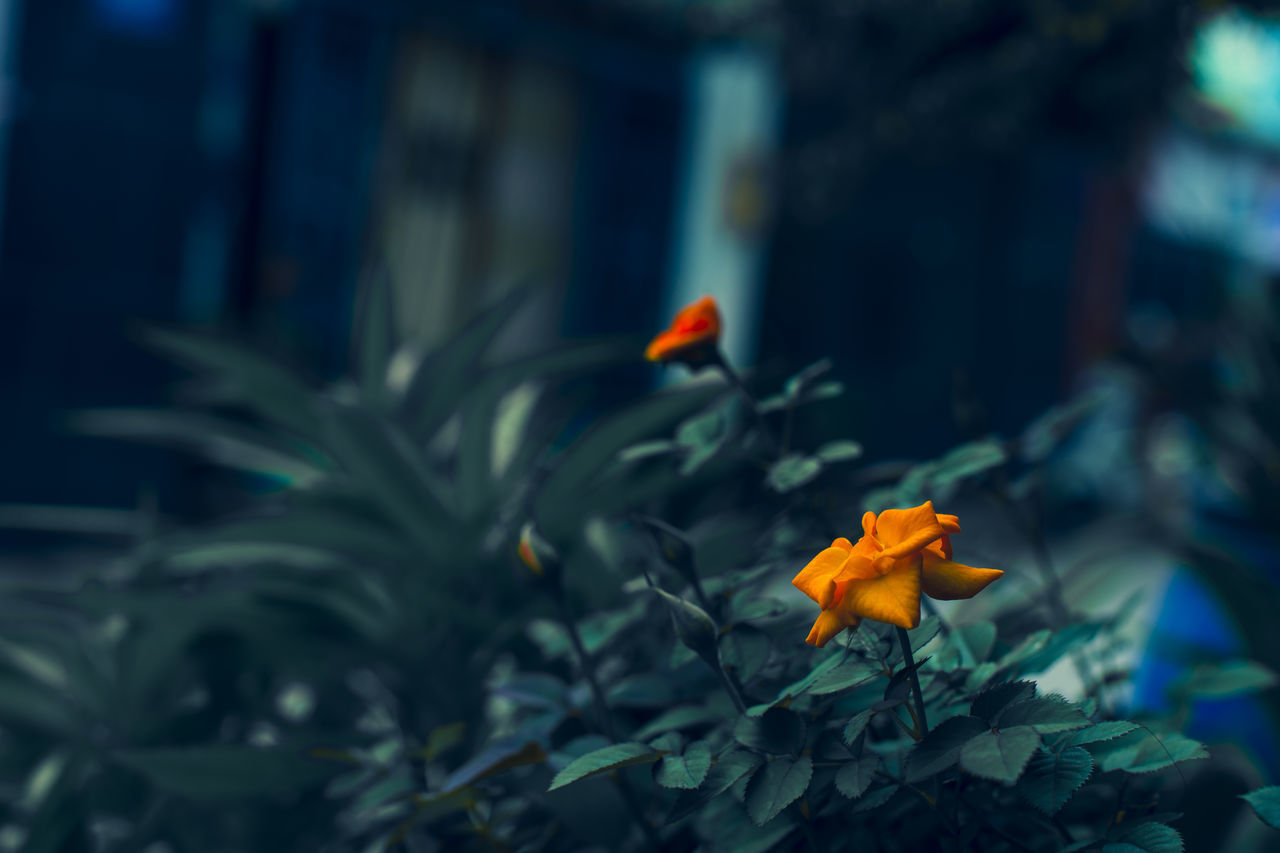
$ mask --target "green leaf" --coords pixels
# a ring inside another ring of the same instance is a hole
[[[649,590],[659,596],[668,606],[675,632],[681,642],[705,660],[713,668],[719,665],[717,646],[718,629],[715,623],[707,613],[696,605],[682,598],[671,594],[660,588],[653,587]]]
[[[743,778],[749,776],[763,761],[758,755],[744,750],[732,749],[719,756],[711,768],[699,789],[680,794],[676,801],[668,818],[669,823],[679,820],[700,809],[703,805],[723,793]]]
[[[1274,686],[1277,680],[1275,674],[1263,665],[1250,661],[1235,661],[1222,664],[1199,664],[1182,679],[1170,687],[1170,694],[1202,698],[1220,698],[1256,692]]]
[[[456,722],[451,724],[436,727],[429,732],[427,745],[419,753],[419,757],[428,762],[435,760],[440,755],[456,746],[462,742],[466,728],[466,722]]]
[[[1009,704],[999,713],[994,721],[994,725],[1001,728],[1029,725],[1041,734],[1059,733],[1088,726],[1090,722],[1081,709],[1072,705],[1063,697],[1057,694],[1052,694],[1045,696],[1025,699]]]
[[[680,789],[694,789],[700,786],[707,776],[711,765],[711,753],[709,745],[704,741],[696,741],[688,746],[680,756],[664,756],[655,774],[655,780],[661,787]]]
[[[683,706],[671,709],[661,714],[645,725],[635,733],[635,740],[646,741],[662,733],[717,721],[722,718],[720,714],[706,706]]]
[[[980,777],[1009,784],[1017,780],[1030,758],[1040,745],[1040,736],[1029,726],[1018,726],[993,732],[986,731],[964,744],[960,754],[960,765],[964,770]]]
[[[590,776],[638,764],[658,762],[663,756],[665,752],[656,750],[645,744],[634,742],[625,742],[595,750],[572,761],[554,777],[548,790],[555,790],[571,783]]]
[[[520,735],[514,735],[496,741],[452,772],[444,783],[442,790],[452,790],[489,776],[497,774],[514,767],[540,763],[547,760],[547,754],[538,742],[529,740]]]
[[[865,794],[854,804],[848,809],[850,813],[859,813],[869,811],[887,803],[899,791],[899,786],[891,785],[872,792]]]
[[[0,721],[7,726],[28,727],[62,737],[68,737],[82,729],[83,724],[78,715],[65,696],[40,684],[33,683],[29,678],[0,672]]]
[[[1102,744],[1094,744],[1090,750],[1104,773],[1119,770],[1131,773],[1144,773],[1157,771],[1184,761],[1209,758],[1208,751],[1202,743],[1173,732],[1159,737],[1145,730],[1133,732]]]
[[[856,799],[864,794],[874,777],[875,772],[879,764],[879,757],[873,754],[867,754],[854,761],[842,765],[836,773],[835,784],[840,793],[851,799]]]
[[[785,615],[788,609],[785,603],[775,598],[767,597],[740,597],[731,604],[730,614],[732,622],[747,622],[757,620],[766,620]]]
[[[213,464],[274,478],[293,485],[306,485],[320,480],[327,475],[329,465],[317,451],[297,441],[227,419],[191,412],[156,409],[136,409],[117,408],[84,411],[72,414],[69,419],[71,428],[82,434],[147,443],[197,454]],[[314,426],[314,420],[308,417],[308,426]]]
[[[1042,629],[1029,635],[1013,649],[1000,658],[996,663],[998,670],[1004,670],[1015,666],[1045,648],[1053,635],[1053,632],[1047,629]]]
[[[426,440],[459,408],[461,399],[474,386],[482,359],[493,339],[520,307],[529,293],[528,289],[520,289],[511,292],[485,308],[459,332],[451,336],[432,351],[418,358],[406,380],[402,384],[402,411],[412,433],[417,439]]]
[[[802,755],[797,758],[786,756],[779,757],[767,763],[761,771],[753,775],[748,785],[745,803],[749,817],[758,826],[762,827],[777,816],[782,810],[804,794],[811,780],[813,770],[812,759],[807,755]]]
[[[790,398],[796,398],[804,391],[814,385],[819,378],[831,370],[833,366],[832,359],[824,358],[807,366],[790,377],[784,382],[783,393]]]
[[[812,682],[807,691],[814,695],[828,695],[857,687],[868,683],[880,677],[881,673],[878,668],[860,659],[852,658],[828,671],[823,673]]]
[[[608,417],[598,420],[552,461],[552,468],[539,493],[537,505],[539,527],[553,541],[573,532],[581,525],[584,512],[594,501],[597,512],[608,503],[600,493],[608,482],[601,482],[601,475],[615,458],[620,449],[665,430],[676,421],[703,406],[714,397],[725,392],[723,385],[689,384],[654,394]],[[614,502],[636,500],[635,494],[613,495]]]
[[[990,721],[994,720],[998,713],[1008,705],[1034,697],[1036,689],[1035,683],[1030,681],[1012,681],[989,686],[976,696],[970,705],[970,713],[974,716]]]
[[[1068,746],[1079,746],[1091,743],[1109,741],[1131,732],[1138,728],[1137,724],[1127,721],[1104,721],[1074,733],[1066,742]]]
[[[771,644],[768,634],[753,626],[740,624],[722,634],[719,639],[720,659],[725,668],[731,671],[744,684],[752,680],[767,662],[771,651]]]
[[[671,454],[677,450],[679,446],[676,442],[665,439],[657,439],[634,444],[620,450],[617,455],[618,461],[629,462]]]
[[[799,715],[787,709],[775,707],[767,709],[760,717],[742,716],[735,726],[733,735],[736,740],[745,746],[765,752],[780,754],[794,753],[799,750],[804,738],[804,724]]]
[[[1122,832],[1119,837],[1120,844],[1105,844],[1103,848],[1104,853],[1111,853],[1116,847],[1132,847],[1144,853],[1184,853],[1184,843],[1180,834],[1173,828],[1165,824],[1146,821]]]
[[[640,708],[650,708],[661,707],[671,704],[675,696],[669,679],[656,673],[642,673],[626,677],[610,687],[607,692],[607,702],[609,706]]]
[[[1024,657],[1008,668],[1008,674],[1020,675],[1045,671],[1063,658],[1079,649],[1094,639],[1104,626],[1099,622],[1079,622],[1065,627],[1053,633],[1043,647]]]
[[[980,621],[959,626],[955,629],[962,634],[965,642],[974,656],[975,662],[985,661],[990,655],[995,643],[996,635],[996,628],[993,622],[987,621]]]
[[[827,443],[819,447],[815,452],[816,458],[825,464],[830,464],[854,460],[862,456],[863,448],[857,441],[839,440]]]
[[[908,630],[908,636],[912,649],[918,651],[931,641],[941,630],[941,620],[935,616],[926,616],[916,628]]]
[[[937,484],[944,484],[976,476],[990,469],[1003,464],[1007,458],[1003,443],[997,440],[987,439],[962,445],[954,449],[938,460],[937,467],[933,473],[933,481]]]
[[[798,453],[790,453],[777,461],[770,467],[766,476],[766,484],[778,494],[785,494],[795,490],[814,480],[823,470],[823,462],[817,458]]]
[[[316,437],[314,414],[316,395],[312,387],[289,368],[241,343],[198,333],[155,330],[144,333],[144,342],[173,358],[208,375],[214,382],[216,397],[221,402],[243,404],[264,418],[302,437]]]
[[[814,656],[819,657],[819,661],[806,676],[782,688],[775,699],[775,704],[802,695],[809,690],[816,681],[837,667],[851,660],[857,660],[847,654],[844,649],[832,648],[823,652],[819,652]]]
[[[118,763],[144,775],[162,789],[196,800],[215,800],[293,795],[320,784],[336,774],[333,765],[311,758],[300,752],[279,748],[259,748],[244,746],[206,746],[121,750],[112,756]]]
[[[1092,773],[1093,761],[1088,751],[1080,747],[1069,747],[1060,753],[1055,753],[1045,750],[1038,751],[1028,763],[1022,776],[1017,785],[1017,790],[1034,806],[1049,815],[1056,814],[1065,804],[1072,794],[1084,784]]]
[[[874,712],[868,709],[860,712],[851,719],[843,730],[842,738],[845,744],[851,747],[856,739],[864,731]]]
[[[1240,796],[1250,804],[1258,818],[1273,828],[1280,829],[1280,786],[1267,786]]]
[[[975,716],[959,716],[945,720],[934,728],[913,747],[907,758],[906,781],[912,783],[929,777],[949,768],[959,760],[962,748],[970,741],[988,731],[988,724]]]
[[[498,685],[493,690],[494,695],[510,700],[524,707],[543,708],[565,708],[567,704],[567,685],[559,677],[546,673],[519,673]]]
[[[1102,398],[1098,393],[1089,393],[1069,402],[1050,409],[1034,420],[1026,427],[1020,439],[1021,451],[1026,460],[1033,463],[1044,461],[1059,443],[1073,432],[1092,413]]]
[[[456,533],[454,523],[455,513],[446,505],[435,477],[427,470],[420,455],[403,432],[393,423],[376,417],[368,410],[336,403],[325,409],[322,420],[326,444],[341,467],[364,488],[386,518],[425,553],[438,555]]]

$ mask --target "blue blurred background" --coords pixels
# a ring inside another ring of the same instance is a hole
[[[534,287],[540,299],[521,327],[531,343],[608,333],[653,334],[679,305],[711,292],[725,311],[729,357],[775,376],[830,354],[852,393],[830,416],[848,421],[873,461],[930,457],[975,434],[1015,434],[1038,413],[1086,386],[1116,386],[1098,368],[1118,357],[1197,370],[1222,368],[1208,328],[1269,300],[1280,255],[1280,26],[1255,10],[1187,4],[1002,4],[965,0],[921,9],[870,4],[593,0],[0,0],[0,388],[0,503],[130,509],[145,495],[174,517],[201,518],[220,509],[218,477],[181,455],[72,435],[65,413],[87,407],[159,404],[171,398],[177,374],[130,338],[140,322],[231,330],[329,380],[343,372],[359,283],[383,275],[395,289],[400,334],[430,346],[512,287]],[[1243,490],[1196,461],[1208,441],[1187,420],[1169,426],[1166,473],[1185,490],[1185,523],[1227,539],[1276,580],[1275,534],[1241,506]],[[1224,609],[1189,576],[1172,586],[1158,624],[1188,642],[1245,646]],[[1098,443],[1078,460],[1092,501],[1132,509],[1131,445],[1100,471]],[[1217,733],[1242,730],[1275,762],[1266,720],[1254,709],[1219,718]],[[603,407],[664,379],[639,363],[597,401]],[[1120,393],[1111,436],[1155,417]],[[1162,669],[1150,658],[1135,701],[1159,703]],[[14,554],[49,543],[7,532]]]

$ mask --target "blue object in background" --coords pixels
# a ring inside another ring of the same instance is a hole
[[[105,27],[127,33],[151,36],[162,36],[172,32],[177,23],[179,0],[92,0],[92,4],[99,20]]]
[[[1166,711],[1169,707],[1167,693],[1172,682],[1186,671],[1185,650],[1189,649],[1225,661],[1247,656],[1241,640],[1211,589],[1187,569],[1179,569],[1171,579],[1150,641],[1135,675],[1133,705],[1136,710]],[[1280,774],[1280,762],[1275,735],[1261,703],[1253,697],[1198,700],[1194,703],[1187,735],[1209,743],[1229,742],[1238,746],[1257,761],[1261,769],[1273,780]]]

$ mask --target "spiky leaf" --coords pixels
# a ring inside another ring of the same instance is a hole
[[[571,762],[555,776],[548,790],[555,790],[571,783],[593,775],[637,764],[658,762],[665,753],[642,743],[626,742],[598,749],[577,758]]]
[[[785,756],[774,759],[752,777],[748,785],[745,804],[751,820],[758,826],[762,827],[778,815],[784,808],[802,796],[807,789],[813,773],[812,759],[806,754],[795,758]]]
[[[879,758],[871,753],[856,760],[843,765],[836,773],[835,784],[840,793],[852,799],[856,799],[864,794],[874,777],[875,772],[879,764]]]
[[[1093,770],[1093,761],[1089,752],[1081,747],[1070,747],[1058,753],[1041,750],[1031,757],[1016,788],[1030,803],[1051,816],[1060,810],[1073,793],[1087,781]]]
[[[1258,818],[1274,828],[1280,829],[1280,786],[1268,786],[1240,796],[1250,804]]]
[[[995,732],[987,731],[968,741],[961,750],[959,759],[962,768],[977,776],[1010,784],[1017,780],[1029,760],[1040,744],[1040,737],[1031,726],[1017,726]]]
[[[1080,708],[1072,705],[1062,696],[1055,694],[1027,699],[1010,704],[999,713],[994,723],[1003,729],[1028,724],[1041,734],[1057,733],[1085,727],[1089,725],[1089,721]]]
[[[944,721],[935,728],[913,748],[907,759],[906,781],[915,782],[945,770],[956,763],[964,746],[974,738],[988,731],[988,726],[983,720],[972,716],[958,716]]]
[[[708,745],[704,740],[691,743],[680,756],[671,755],[663,757],[655,775],[655,781],[663,787],[681,789],[696,789],[706,778],[711,765],[711,753]]]

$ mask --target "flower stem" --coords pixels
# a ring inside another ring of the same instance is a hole
[[[919,678],[912,655],[910,640],[906,630],[898,626],[897,633],[903,654],[905,666],[911,670],[910,675],[912,690],[916,707],[918,713],[919,727],[921,738],[927,736],[929,731]]]
[[[587,682],[591,693],[599,726],[604,734],[612,741],[616,741],[616,734],[607,711],[607,707],[602,689],[595,674],[593,661],[588,654],[562,588],[556,588],[553,594],[559,611],[561,620],[569,637],[572,646],[578,658],[581,674]]]
[[[592,696],[599,727],[609,740],[616,743],[618,739],[610,717],[603,692],[595,673],[593,661],[586,650],[562,587],[557,586],[553,593],[559,612],[573,648],[578,657],[581,673],[588,683]],[[630,815],[642,832],[650,847],[656,851],[662,848],[661,841],[652,824],[644,815],[643,810],[633,790],[625,778],[615,773],[612,779]]]
[[[725,670],[722,664],[718,664],[714,669],[722,684],[740,714],[745,714],[747,710],[743,697]]]
[[[772,432],[759,409],[759,401],[746,385],[739,374],[728,362],[717,347],[711,359],[711,364],[718,368],[730,384],[734,387],[747,403],[759,430],[766,442],[781,456],[781,446]]]

